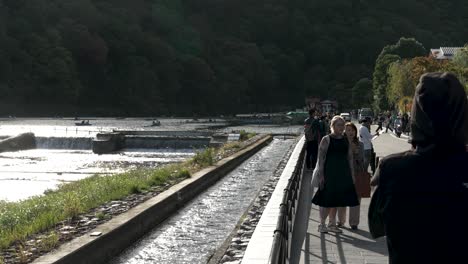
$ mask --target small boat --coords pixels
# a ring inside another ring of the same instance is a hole
[[[161,124],[159,120],[153,120],[151,126],[160,126]]]
[[[161,124],[159,120],[153,120],[151,124],[147,126],[144,127],[151,127],[160,126]]]
[[[75,122],[75,125],[78,126],[91,126],[90,122],[88,121],[90,120],[84,121],[84,120],[80,122]]]

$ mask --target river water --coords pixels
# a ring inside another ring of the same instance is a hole
[[[75,120],[71,118],[67,119],[54,119],[50,118],[38,119],[29,119],[25,118],[9,119],[0,119],[0,137],[12,136],[27,132],[32,132],[36,135],[37,149],[13,152],[6,152],[0,153],[0,200],[17,201],[36,195],[41,195],[46,189],[55,189],[59,184],[78,180],[94,174],[108,174],[121,172],[131,169],[142,167],[155,167],[168,163],[181,161],[193,156],[196,150],[192,149],[125,149],[114,154],[96,155],[91,150],[91,141],[98,132],[109,132],[115,129],[124,130],[130,130],[191,131],[211,126],[213,123],[190,123],[188,119],[167,119],[161,120],[161,127],[150,127],[152,120],[137,118],[122,119],[89,118],[91,126],[75,126]]]
[[[152,118],[127,118],[123,119],[111,118],[82,118],[89,121],[90,126],[75,126],[82,120],[74,120],[74,118],[0,118],[0,138],[17,135],[21,133],[32,132],[36,135],[37,149],[14,152],[6,152],[0,153],[0,200],[16,201],[36,195],[41,195],[45,190],[57,188],[59,184],[78,180],[94,174],[110,174],[141,167],[155,167],[168,163],[180,161],[192,157],[196,150],[192,149],[125,149],[114,154],[97,155],[91,152],[91,141],[99,132],[110,132],[114,130],[163,131],[169,133],[191,133],[195,131],[229,132],[237,130],[245,130],[260,133],[295,133],[301,130],[299,126],[284,127],[265,125],[261,126],[253,125],[246,126],[228,127],[226,121],[219,119],[202,119],[198,120],[166,118],[160,120],[161,126],[151,127]]]
[[[156,228],[146,236],[111,262],[112,264],[189,263],[193,264],[206,262],[215,251],[224,241],[235,226],[237,222],[257,195],[262,186],[271,178],[278,165],[296,140],[277,137],[271,143],[189,203],[177,213]]]

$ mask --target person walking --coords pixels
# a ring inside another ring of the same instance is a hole
[[[387,133],[389,129],[393,132],[394,132],[393,128],[393,124],[394,120],[391,114],[388,114],[386,121],[386,128],[385,133]]]
[[[352,151],[346,138],[343,134],[345,127],[345,121],[339,116],[334,116],[331,121],[331,134],[324,137],[321,142],[319,148],[318,169],[318,175],[319,189],[313,197],[312,202],[320,207],[320,223],[318,231],[324,233],[329,231],[339,233],[343,232],[336,226],[336,213],[337,207],[357,206],[359,203],[354,185],[353,162]],[[330,214],[330,224],[327,228],[325,221]]]
[[[378,186],[373,195],[369,209],[369,228],[373,237],[386,236],[390,264],[412,263],[459,263],[466,259],[466,254],[468,231],[468,177],[468,153],[465,146],[468,142],[468,101],[464,87],[452,73],[429,73],[421,76],[414,95],[410,121],[412,150],[387,156],[381,160],[375,175],[370,183]]]
[[[374,137],[374,136],[371,135],[370,130],[370,120],[371,119],[368,118],[361,120],[361,126],[359,130],[359,139],[363,144],[364,160],[363,167],[364,171],[368,171],[368,168],[371,162],[373,150],[373,146],[372,141]],[[371,169],[374,171],[374,168]],[[376,134],[377,136],[380,134]]]
[[[375,132],[378,133],[379,133],[379,130],[383,130],[383,123],[385,119],[384,115],[382,114],[380,114],[378,118],[378,127]]]
[[[361,194],[365,192],[362,188],[366,188],[362,185],[369,185],[370,190],[370,179],[369,174],[364,174],[364,144],[358,140],[357,135],[357,127],[353,123],[349,122],[345,124],[345,134],[352,152],[352,156],[354,173],[356,190],[359,202],[360,204],[361,198]],[[360,205],[350,207],[349,214],[349,224],[352,230],[357,230],[360,222]],[[337,226],[340,227],[344,226],[346,219],[346,207],[338,207],[338,219]]]
[[[316,113],[315,109],[309,109],[309,116],[304,122],[304,130],[306,141],[306,168],[310,170],[314,169],[317,159],[318,145],[320,141],[322,136],[320,132],[320,124],[318,119],[315,113]]]

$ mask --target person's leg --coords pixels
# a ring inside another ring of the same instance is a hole
[[[329,208],[323,207],[320,206],[319,209],[320,220],[320,224],[318,228],[318,230],[319,232],[324,233],[328,232],[328,231],[327,227],[325,223],[327,218],[329,215]]]
[[[350,207],[349,214],[349,225],[350,225],[352,229],[357,229],[358,226],[360,221],[360,205],[352,207]],[[361,203],[361,198],[359,198],[359,203]]]
[[[311,157],[313,150],[312,146],[311,141],[307,141],[306,144],[306,166],[308,169],[312,168],[311,165]]]
[[[342,230],[337,227],[336,222],[337,208],[330,208],[329,216],[330,218],[328,228],[329,231],[337,233],[342,233]]]
[[[329,224],[332,225],[336,225],[336,218],[337,212],[337,208],[329,208]]]
[[[370,162],[371,158],[371,151],[370,149],[368,150],[364,150],[364,163],[363,165],[364,171],[366,171],[367,173]]]
[[[344,226],[344,225],[346,222],[346,213],[347,207],[338,207],[337,210],[338,220],[337,224],[339,227]]]
[[[314,141],[316,140],[310,142],[311,146],[311,156],[310,161],[311,159],[311,164],[310,164],[312,169],[314,169],[315,168],[318,156],[318,141]]]
[[[325,222],[328,216],[329,216],[330,208],[320,206],[319,208],[320,222],[321,224],[325,224]]]

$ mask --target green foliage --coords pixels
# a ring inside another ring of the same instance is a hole
[[[400,60],[401,58],[397,55],[387,54],[383,56],[378,58],[376,64],[374,71],[373,77],[374,105],[374,109],[378,112],[389,109],[390,105],[387,98],[388,76],[388,69],[392,63]]]
[[[460,67],[464,68],[468,68],[468,43],[464,48],[457,52],[456,52],[452,61],[453,64]]]
[[[215,150],[212,148],[208,148],[202,151],[198,151],[192,159],[193,163],[197,166],[201,166],[201,167],[214,165],[213,164],[215,155]]]
[[[373,98],[372,88],[373,88],[371,79],[366,78],[362,78],[353,86],[352,91],[352,106],[355,108],[370,107],[372,106]]]
[[[427,55],[427,52],[423,45],[414,38],[407,38],[401,37],[397,43],[393,45],[389,45],[385,46],[379,56],[382,57],[388,54],[393,54],[398,56],[403,59],[410,58]]]
[[[60,221],[78,216],[80,214],[107,202],[121,198],[135,192],[135,189],[140,190],[157,185],[162,185],[177,179],[184,179],[190,176],[190,172],[181,165],[170,165],[156,170],[138,170],[120,174],[105,177],[95,176],[71,183],[62,185],[58,190],[49,192],[42,196],[35,197],[22,201],[14,203],[4,202],[0,202],[0,248],[8,247],[13,241],[21,241],[31,234],[43,231],[53,226]],[[53,236],[45,246],[53,246]]]
[[[41,241],[39,245],[39,248],[44,251],[47,252],[51,250],[57,246],[59,241],[59,235],[54,231],[53,231],[48,234],[48,235],[41,239]]]
[[[358,104],[367,104],[367,97],[361,102],[352,101],[352,89],[360,79],[373,77],[377,108],[385,109],[389,107],[385,92],[388,76],[374,72],[382,70],[375,62],[388,55],[396,55],[403,59],[428,54],[424,48],[455,45],[466,41],[464,20],[468,7],[455,0],[443,2],[432,0],[419,1],[413,0],[403,1],[390,5],[384,1],[253,1],[139,0],[131,1],[92,0],[68,1],[48,0],[20,1],[4,0],[0,6],[0,91],[4,101],[13,105],[4,114],[43,115],[50,114],[73,115],[80,111],[101,115],[174,115],[277,111],[285,111],[304,105],[304,95],[339,100],[339,104],[346,108]],[[401,38],[396,44],[382,47],[399,39],[401,35],[415,38]],[[427,14],[416,18],[414,14]]]
[[[255,134],[257,133],[249,133],[244,130],[242,130],[238,133],[240,133],[240,140],[243,141],[247,140],[257,135]]]
[[[407,61],[396,61],[389,66],[388,73],[389,76],[387,92],[387,97],[389,101],[392,105],[397,105],[403,97],[408,97],[413,96],[415,86],[411,78],[411,64]]]
[[[96,215],[96,219],[97,217],[100,221],[101,220],[105,219],[106,215],[102,212],[98,212]]]

